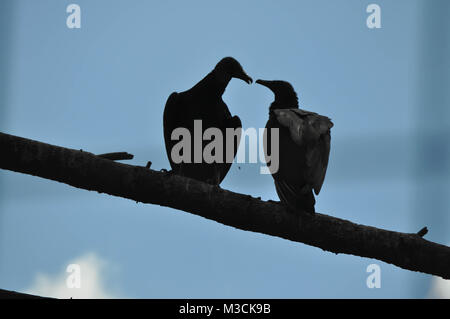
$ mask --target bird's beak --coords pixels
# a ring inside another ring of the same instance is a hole
[[[259,79],[254,82],[256,83],[266,87],[275,95],[277,94],[277,90],[274,86],[273,88],[273,82],[275,81],[267,80],[263,80]]]
[[[253,81],[251,77],[249,76],[244,72],[240,73],[239,75],[235,76],[235,77],[240,79],[244,81],[249,84],[251,84]]]
[[[262,85],[270,89],[272,88],[270,87],[271,81],[263,80],[259,79],[254,82],[256,83]]]

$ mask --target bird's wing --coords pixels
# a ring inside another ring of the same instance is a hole
[[[233,142],[234,147],[233,152],[233,160],[237,153],[240,142],[241,135],[235,136],[233,141],[226,140],[223,146],[223,150],[224,162],[218,165],[219,173],[219,185],[223,181],[232,165],[232,162],[228,162],[226,157],[227,153],[227,144]],[[242,128],[242,124],[240,118],[237,116],[233,116],[225,121],[225,125],[223,133],[224,138],[226,138],[226,128],[234,128],[232,129]]]
[[[328,130],[327,132],[321,135],[317,145],[309,152],[315,155],[311,155],[307,165],[311,167],[311,173],[310,178],[313,184],[314,192],[318,195],[320,191],[324,181],[327,169],[329,157],[330,149],[330,139],[331,141],[330,131]]]
[[[234,116],[227,120],[226,119],[226,123],[227,123],[225,128],[234,128],[232,129],[242,128],[242,123],[239,117],[238,116]],[[235,144],[234,156],[236,156],[237,151],[240,141],[240,135],[238,139],[238,137],[235,138]],[[225,135],[223,136],[226,136],[226,129],[224,133]]]
[[[331,138],[330,133],[333,124],[329,118],[316,113],[298,109],[279,109],[274,111],[277,119],[280,124],[289,129],[291,139],[300,147],[306,145],[305,160],[308,170],[304,173],[307,180],[312,186],[316,195],[320,192],[325,176],[327,168],[330,150],[330,142]]]
[[[218,112],[221,118],[230,119],[233,117],[228,107],[221,97],[219,105],[221,106],[220,111]]]
[[[303,143],[303,138],[304,118],[297,116],[293,109],[278,109],[273,111],[278,122],[283,126],[289,129],[290,134],[291,138],[297,145],[301,146]]]
[[[178,98],[178,92],[173,92],[169,97],[166,103],[163,116],[163,125],[165,144],[166,151],[169,161],[171,165],[172,169],[174,169],[174,164],[171,158],[171,150],[173,146],[175,141],[171,141],[171,135],[173,130],[178,127],[177,123],[178,123],[178,110],[179,112],[178,103],[179,103]]]

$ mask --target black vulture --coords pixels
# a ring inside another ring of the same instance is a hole
[[[226,141],[226,128],[237,129],[243,127],[238,116],[232,116],[227,106],[223,101],[222,96],[231,78],[238,78],[250,84],[252,80],[245,72],[239,62],[230,56],[221,60],[209,74],[189,90],[179,93],[175,92],[170,95],[165,105],[163,121],[166,151],[173,173],[192,178],[215,185],[219,185],[225,177],[231,166],[232,162],[227,156],[226,145],[233,141]],[[210,135],[210,141],[204,140],[195,144],[194,120],[201,120],[201,129],[200,134],[202,138],[205,131],[210,128],[218,128],[222,134],[222,147],[210,149],[212,155],[216,156],[214,162],[204,160],[203,153],[205,146],[219,138],[215,135]],[[182,161],[172,158],[172,152],[175,145],[181,141],[172,139],[172,132],[178,128],[185,128],[190,134],[190,150],[184,148],[179,153],[184,156]],[[239,134],[233,136],[234,147],[232,156],[234,160],[240,140]]]
[[[284,205],[292,212],[298,212],[315,213],[315,201],[313,190],[317,196],[323,184],[327,168],[330,150],[330,129],[334,126],[329,118],[310,111],[299,109],[297,94],[290,83],[283,81],[273,81],[257,80],[256,83],[266,86],[274,93],[275,97],[269,108],[269,119],[266,124],[267,134],[264,142],[266,158],[271,155],[272,161],[275,154],[271,154],[273,146],[271,140],[272,128],[278,128],[279,139],[278,143],[278,167],[274,166],[271,170],[278,196]]]

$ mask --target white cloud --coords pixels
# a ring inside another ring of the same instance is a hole
[[[433,277],[431,283],[431,287],[429,292],[428,295],[429,298],[440,299],[450,299],[450,280],[445,280],[439,277]]]
[[[430,289],[428,292],[428,298],[437,299],[450,299],[450,280],[446,280],[439,277],[433,276],[431,280],[431,284]]]
[[[82,298],[91,299],[116,298],[113,294],[104,287],[104,269],[109,264],[93,253],[89,253],[68,262],[61,273],[55,275],[37,274],[33,283],[30,288],[26,289],[25,293],[49,297],[62,298],[69,298],[78,299]],[[67,272],[66,267],[72,264],[80,265],[80,288],[69,288],[67,283],[68,277],[74,274],[73,272]]]

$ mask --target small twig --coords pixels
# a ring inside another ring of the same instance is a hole
[[[128,160],[133,159],[134,156],[133,155],[126,152],[112,152],[114,153],[110,153],[100,154],[96,156],[115,161],[120,160]]]
[[[422,237],[428,233],[428,231],[427,227],[423,227],[418,233],[417,231],[417,235],[421,237]]]

